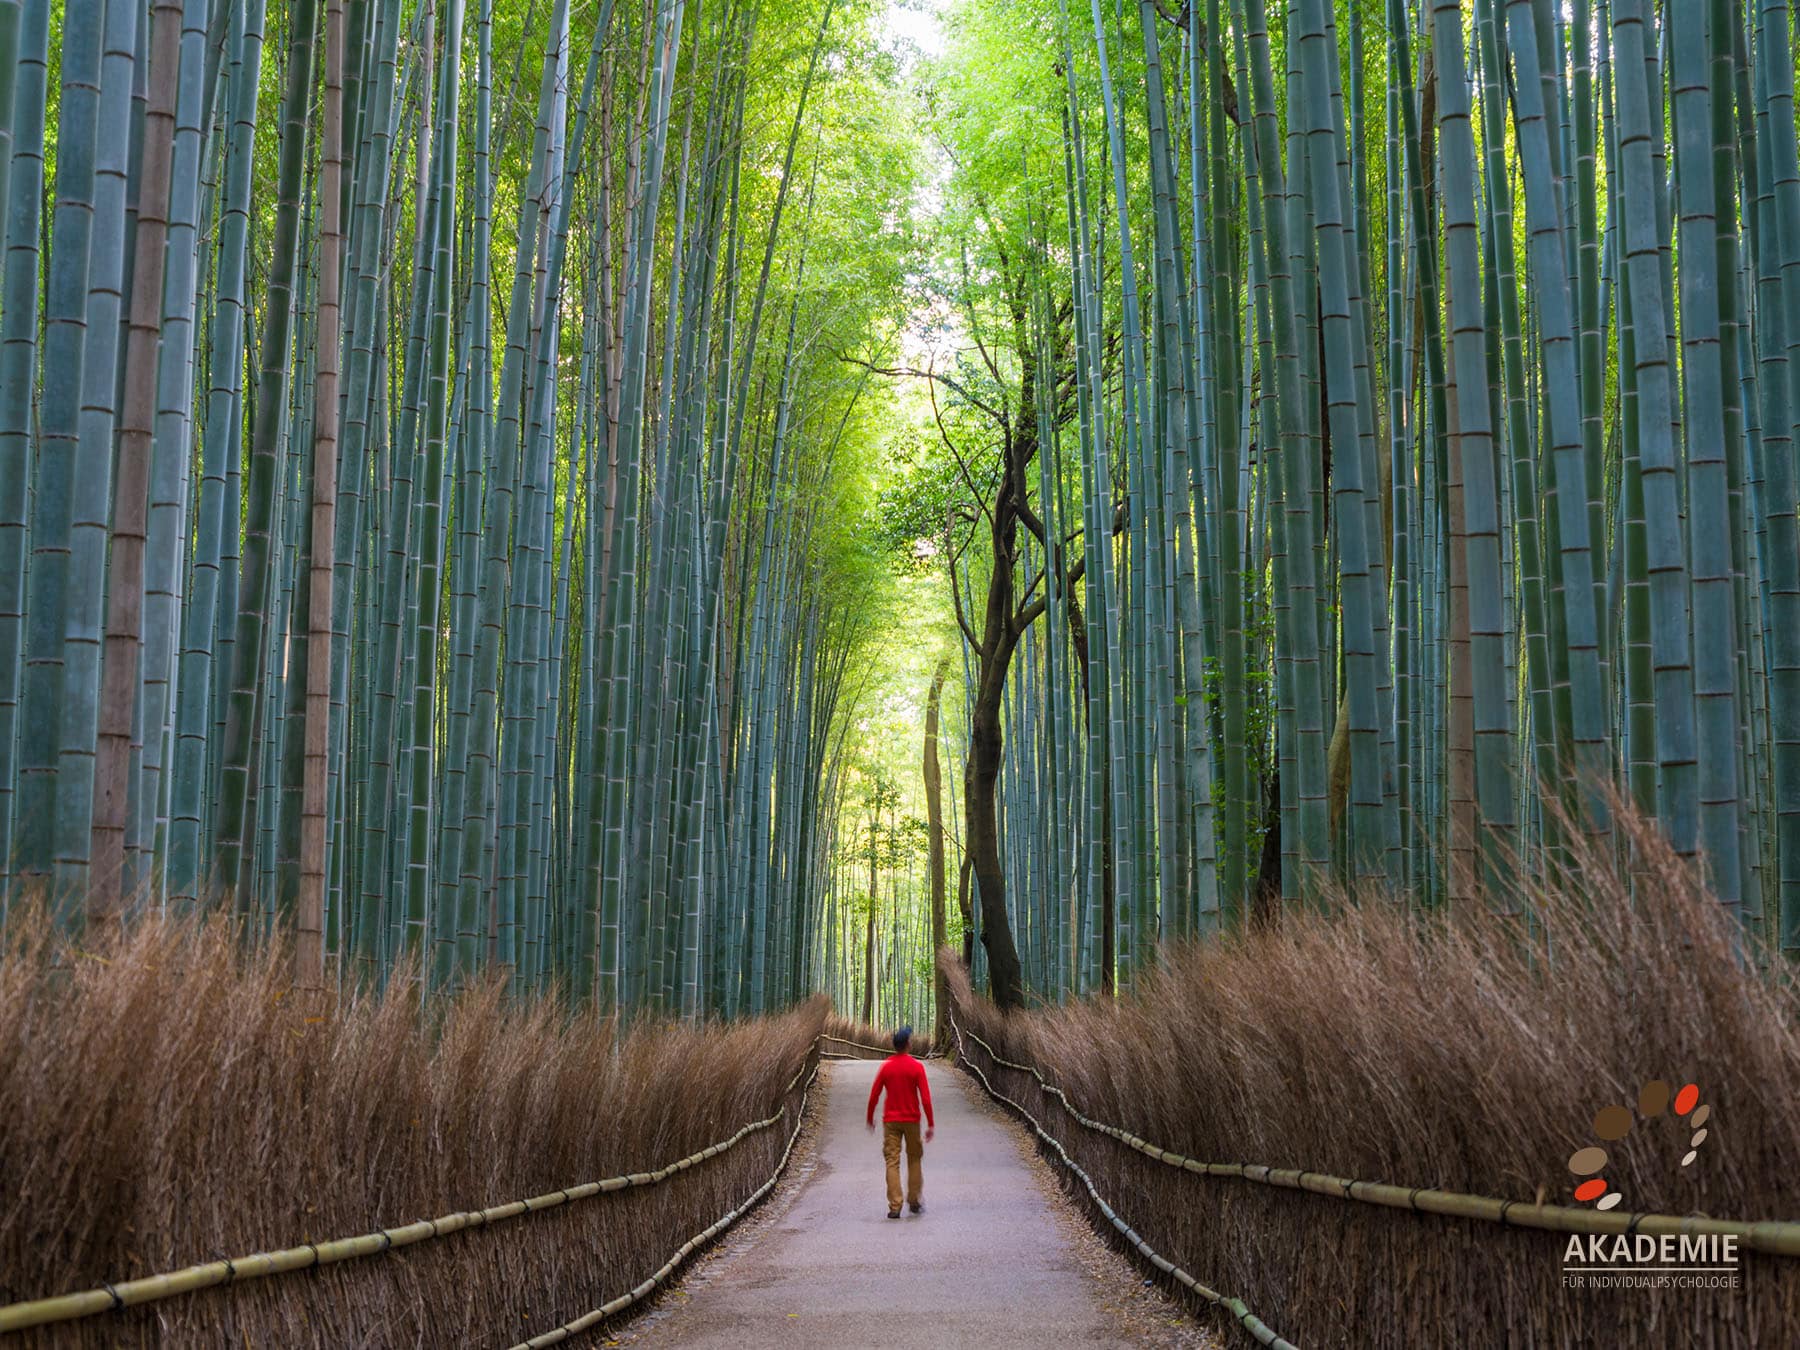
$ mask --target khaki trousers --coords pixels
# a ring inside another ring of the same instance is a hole
[[[908,1203],[918,1203],[922,1196],[922,1156],[923,1148],[920,1122],[883,1122],[883,1154],[885,1162],[887,1202],[890,1211],[898,1211],[902,1205],[902,1193],[900,1177],[900,1159],[903,1143],[907,1157],[907,1179],[905,1199]]]

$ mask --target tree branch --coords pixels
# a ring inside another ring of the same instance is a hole
[[[1020,637],[1030,625],[1045,612],[1049,598],[1047,593],[1029,603],[1016,614],[1012,622],[1012,632]],[[1067,593],[1085,574],[1086,554],[1069,570],[1067,577],[1062,580],[1061,587]]]
[[[952,547],[952,527],[947,517],[945,531],[945,553],[956,618],[963,635],[978,655],[985,659],[987,655],[984,645],[974,634],[968,622],[963,608],[960,587],[957,582],[956,567],[957,550]]]
[[[923,369],[913,366],[881,366],[845,352],[838,352],[836,358],[846,363],[860,366],[874,373],[892,377],[907,377],[920,378],[943,384],[964,400],[988,416],[1004,431],[1008,424],[1004,414],[970,392],[966,386],[949,376],[930,369]]]
[[[992,526],[993,518],[985,499],[973,476],[945,426],[937,400],[935,383],[928,383],[934,419],[945,447],[955,463],[966,487]]]

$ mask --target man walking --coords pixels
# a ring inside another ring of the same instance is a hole
[[[892,1221],[901,1217],[902,1194],[899,1163],[903,1144],[908,1162],[905,1198],[914,1214],[922,1213],[922,1144],[920,1132],[921,1102],[926,1125],[923,1140],[929,1143],[935,1132],[930,1090],[923,1065],[908,1053],[912,1029],[905,1025],[893,1034],[895,1054],[883,1062],[874,1079],[867,1107],[867,1125],[873,1131],[875,1103],[885,1088],[888,1095],[883,1113],[883,1153],[886,1167],[887,1217]]]

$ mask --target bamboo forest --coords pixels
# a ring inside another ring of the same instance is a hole
[[[267,1294],[40,1330],[41,1344],[456,1344],[538,1334],[639,1281],[807,1142],[806,1105],[904,1024],[930,1034],[931,1074],[1016,1112],[1081,1212],[1225,1344],[1602,1344],[1600,1298],[1479,1314],[1469,1269],[1348,1200],[1219,1200],[1298,1263],[1267,1269],[1171,1197],[1124,1221],[1108,1205],[1167,1186],[1156,1161],[1205,1158],[1572,1207],[1711,1214],[1747,1233],[1742,1301],[1642,1295],[1619,1325],[1692,1331],[1694,1345],[1795,1344],[1800,1160],[1800,450],[1800,34],[1791,0],[0,0],[0,1079],[39,1084],[0,1140],[1,1305],[302,1238],[384,1225],[685,1159],[754,1116],[786,1121],[680,1206],[549,1222],[612,1262],[570,1296],[554,1244],[522,1256],[534,1302],[502,1324],[479,1256],[445,1256],[415,1294],[346,1274],[329,1317]],[[152,1238],[171,1194],[196,1198],[164,1092],[202,1064],[212,1111],[268,1118],[218,1157],[341,1157],[342,1178]],[[1732,1163],[1683,1192],[1639,1146],[1670,1121],[1707,1165],[1701,1102],[1718,1102]],[[1467,1141],[1503,1082],[1561,1111],[1529,1156]],[[1335,1306],[1323,1227],[1350,1206],[1346,1259],[1424,1270],[1418,1304],[1362,1280]],[[464,1175],[459,1131],[494,1139],[498,1065],[546,1122]],[[108,1202],[69,1180],[149,1131],[171,1152]],[[87,1204],[80,1249],[36,1251],[29,1223]],[[444,1159],[371,1181],[424,1118]],[[1335,1116],[1343,1132],[1280,1133],[1288,1113]],[[1527,1277],[1552,1290],[1559,1237]]]

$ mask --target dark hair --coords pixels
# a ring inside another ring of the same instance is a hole
[[[909,1026],[903,1026],[893,1033],[892,1039],[896,1051],[905,1051],[910,1042],[913,1029]]]

